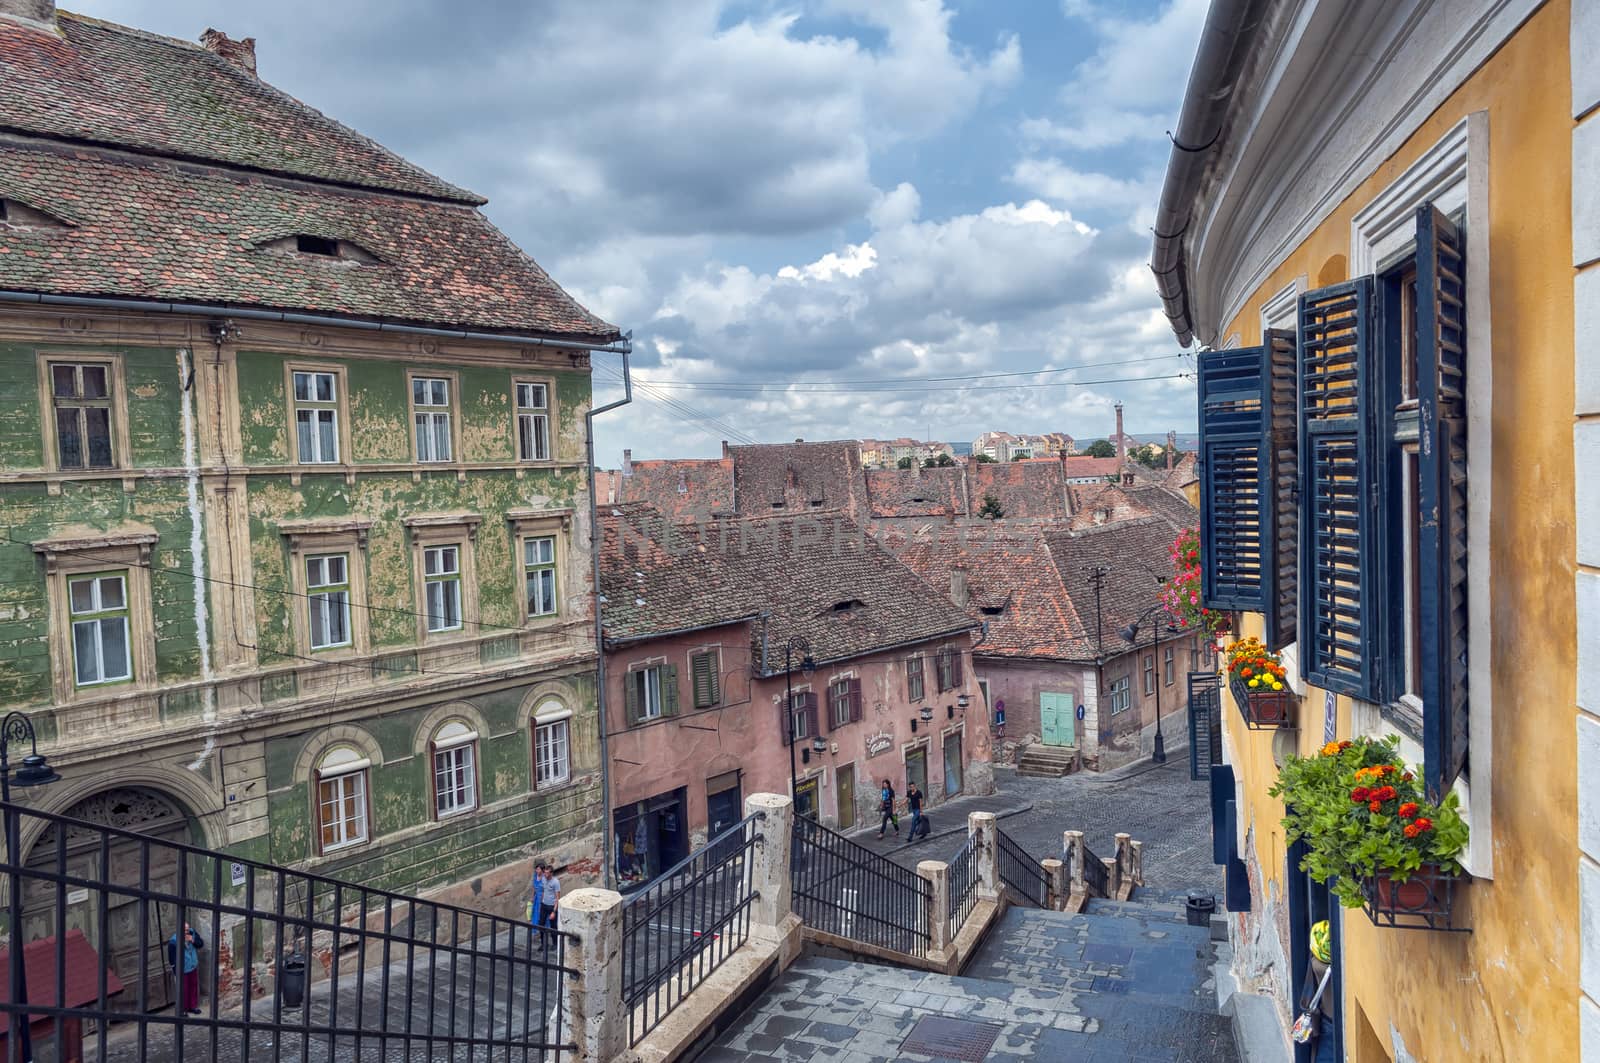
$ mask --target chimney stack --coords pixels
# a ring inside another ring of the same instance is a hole
[[[730,448],[727,440],[721,440],[721,455],[723,460],[728,460],[730,457]]]
[[[246,38],[236,41],[223,32],[212,28],[207,28],[201,36],[200,41],[207,50],[230,62],[255,76],[257,69],[254,38]],[[0,3],[10,3],[14,0],[0,0]]]
[[[624,449],[622,457],[621,475],[625,476],[631,476],[633,472],[631,453],[631,449]]]
[[[1172,470],[1175,464],[1176,442],[1176,435],[1175,430],[1169,430],[1167,437],[1166,453],[1165,454],[1167,470]]]
[[[0,18],[5,18],[36,23],[48,28],[53,28],[56,22],[56,5],[54,0],[0,0]]]
[[[1115,404],[1116,455],[1120,463],[1126,463],[1126,454],[1123,430],[1123,407],[1120,402]]]
[[[952,568],[950,572],[950,598],[959,607],[964,608],[968,603],[969,598],[966,580],[966,572],[958,568]]]

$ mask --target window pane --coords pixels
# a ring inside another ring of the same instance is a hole
[[[341,585],[347,582],[345,574],[346,558],[342,555],[335,555],[325,558],[326,573],[328,578],[327,583],[335,585]]]
[[[315,410],[297,410],[296,415],[298,461],[302,463],[314,462],[318,460],[313,422]]]
[[[93,621],[82,621],[73,624],[76,682],[80,685],[98,682],[101,678],[99,663],[97,632],[97,624]]]
[[[533,418],[528,415],[519,415],[517,420],[519,457],[520,460],[535,460],[535,450],[533,432]]]
[[[110,468],[113,463],[109,421],[110,415],[109,407],[86,407],[83,412],[87,442],[88,466],[98,468]]]
[[[72,365],[62,365],[58,364],[51,366],[53,394],[58,397],[72,397],[77,395],[76,367]]]
[[[444,627],[448,629],[453,629],[461,626],[459,601],[460,583],[456,580],[450,580],[441,584],[443,595],[442,608]]]
[[[336,423],[336,411],[326,410],[319,413],[319,438],[320,442],[319,459],[324,462],[338,462],[337,428]]]
[[[70,607],[72,612],[77,613],[95,612],[95,581],[91,579],[71,580],[69,584]]]
[[[348,599],[347,592],[339,591],[328,595],[330,645],[340,645],[349,641],[348,618]]]
[[[450,424],[448,414],[433,414],[434,453],[437,460],[450,460],[451,454]]]
[[[107,368],[102,365],[87,365],[80,367],[82,390],[81,395],[86,398],[104,398],[109,396],[107,377]]]
[[[100,608],[104,610],[120,609],[124,607],[125,601],[124,585],[122,577],[117,576],[102,577],[98,580],[100,601]]]
[[[82,468],[84,463],[84,458],[80,428],[80,407],[60,407],[56,409],[58,456],[58,461],[61,468]]]
[[[438,379],[431,382],[432,399],[433,405],[448,405],[448,382],[442,379]]]
[[[427,395],[428,389],[426,380],[422,378],[413,378],[412,382],[413,396],[413,401],[415,405],[425,405],[427,401]]]
[[[540,606],[539,613],[544,614],[550,614],[556,611],[555,575],[553,570],[544,570],[539,573],[540,599]]]
[[[316,397],[318,402],[333,402],[336,396],[335,377],[332,373],[316,374]]]
[[[432,438],[427,425],[427,414],[417,414],[415,418],[417,461],[433,461],[432,446]]]
[[[294,398],[298,401],[306,401],[310,400],[312,393],[311,373],[294,372],[293,379]]]
[[[127,619],[119,616],[98,621],[101,646],[101,660],[102,678],[109,680],[129,678],[131,670],[128,658],[127,631]]]

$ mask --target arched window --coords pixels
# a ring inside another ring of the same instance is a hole
[[[371,761],[356,748],[346,745],[338,745],[328,750],[318,762],[316,772],[317,808],[320,852],[326,853],[364,843],[368,840],[368,772]]]
[[[444,723],[435,733],[430,744],[435,815],[440,819],[470,811],[478,806],[477,763],[476,751],[479,735],[468,723],[458,717]]]
[[[573,712],[556,698],[548,698],[540,703],[536,709],[532,723],[533,739],[534,783],[535,790],[554,787],[566,783],[570,777],[570,737],[569,722]]]

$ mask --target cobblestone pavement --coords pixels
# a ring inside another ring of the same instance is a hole
[[[1083,830],[1089,848],[1104,858],[1114,854],[1114,834],[1124,831],[1143,843],[1144,878],[1148,887],[1166,890],[1206,888],[1220,894],[1222,883],[1221,869],[1212,864],[1208,790],[1206,782],[1189,779],[1186,750],[1178,749],[1163,766],[1144,762],[1107,774],[1084,772],[1053,779],[1018,775],[1013,769],[995,768],[997,794],[983,800],[1001,809],[1022,810],[999,819],[999,828],[1036,858],[1059,857],[1063,830]],[[909,868],[924,859],[949,860],[963,843],[964,811],[956,817],[933,812],[934,837],[914,844],[879,842],[870,834],[864,843]]]

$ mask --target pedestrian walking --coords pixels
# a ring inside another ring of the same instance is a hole
[[[181,932],[182,940],[180,946],[180,933],[175,933],[167,940],[167,951],[169,962],[179,986],[178,1006],[191,1015],[200,1014],[199,999],[199,952],[205,948],[204,940],[191,925],[185,922]]]
[[[527,907],[527,918],[530,926],[536,929],[542,925],[543,912],[542,907],[545,865],[540,861],[535,863],[531,879],[529,899]],[[542,945],[544,942],[544,934],[538,934]]]
[[[891,823],[896,834],[899,834],[898,818],[895,811],[895,792],[889,779],[885,778],[882,783],[880,794],[880,804],[881,820],[877,838],[883,839],[886,829]]]
[[[542,897],[542,911],[541,924],[553,932],[558,928],[559,903],[561,884],[552,867],[546,863],[544,886]]]
[[[926,823],[922,814],[923,796],[920,790],[914,782],[909,782],[906,797],[911,817],[911,822],[909,834],[912,841],[916,840]]]

